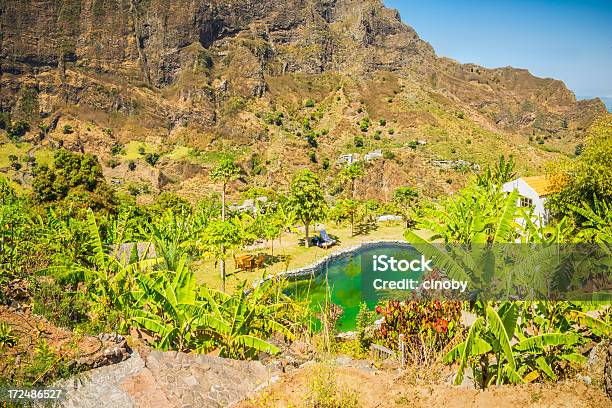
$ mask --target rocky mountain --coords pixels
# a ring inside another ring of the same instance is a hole
[[[374,163],[373,179],[362,187],[365,194],[411,182],[435,194],[453,189],[466,175],[461,171],[450,172],[431,164],[441,160],[464,161],[481,165],[496,159],[498,154],[516,154],[525,171],[536,171],[541,164],[559,154],[571,154],[593,119],[607,111],[600,100],[578,101],[561,81],[533,77],[528,71],[511,68],[489,69],[436,56],[432,47],[401,21],[397,11],[385,8],[379,0],[246,0],[230,1],[196,0],[1,0],[0,5],[0,109],[6,122],[27,121],[31,130],[22,139],[45,148],[65,147],[97,153],[104,161],[106,175],[127,184],[145,181],[153,190],[170,189],[196,196],[218,154],[230,154],[240,161],[254,184],[268,187],[285,183],[294,166],[310,166],[333,179],[326,162],[334,163],[340,154],[385,150],[385,158]],[[145,164],[144,150],[161,152],[160,163]],[[129,156],[136,142],[141,155]]]

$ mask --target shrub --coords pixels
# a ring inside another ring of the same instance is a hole
[[[114,169],[120,165],[120,161],[114,158],[112,158],[107,161],[107,166]]]
[[[111,153],[113,156],[118,155],[124,153],[124,149],[122,145],[118,144],[114,144],[111,148]]]
[[[315,105],[314,101],[311,99],[307,99],[305,102],[305,107],[309,108],[313,108]]]
[[[161,156],[157,153],[147,153],[145,157],[145,161],[152,166],[156,166],[155,165],[158,161],[160,157]]]
[[[387,122],[386,121],[385,119],[380,119],[379,121],[379,125],[381,126],[385,126]]]
[[[381,140],[381,134],[380,130],[377,130],[374,134],[373,136],[374,140]]]
[[[312,163],[317,163],[317,159],[316,154],[314,151],[310,151],[309,154],[309,158]]]
[[[464,119],[465,115],[464,116],[464,112],[460,111],[458,112],[457,112],[456,116],[458,117],[456,118],[463,119]]]
[[[134,171],[136,168],[136,162],[135,164],[134,160],[130,160],[128,164],[128,168],[130,171]]]
[[[330,163],[329,158],[325,157],[322,162],[322,166],[324,170],[328,170],[330,166]]]
[[[472,141],[471,139],[467,139],[466,143],[469,145],[473,142]]]
[[[264,119],[265,123],[269,124],[270,125],[282,126],[283,122],[284,114],[281,112],[275,111],[277,112],[271,112],[267,113]]]
[[[363,108],[360,106],[357,110],[358,113],[362,113],[363,112]]]
[[[144,156],[146,152],[145,153],[145,148],[144,146],[140,146],[138,149],[138,151],[139,155]]]
[[[383,158],[387,160],[392,160],[396,158],[396,155],[392,151],[386,150],[383,153]]]
[[[355,136],[354,139],[354,143],[355,147],[359,148],[364,146],[364,141],[362,137],[360,136]]]
[[[316,139],[316,135],[312,132],[309,132],[306,137],[308,143],[310,147],[316,148],[318,147],[318,143]]]
[[[360,123],[360,128],[362,132],[367,132],[369,128],[370,122],[369,118],[367,117],[363,118]]]
[[[65,198],[70,190],[78,188],[85,191],[94,192],[100,184],[104,184],[104,180],[101,168],[96,157],[88,154],[78,154],[63,150],[58,150],[54,156],[54,166],[51,168],[45,165],[41,166],[37,169],[35,177],[32,184],[35,198],[40,202],[45,202]]]
[[[411,141],[408,144],[409,147],[414,150],[415,149],[417,148],[418,144],[419,143],[415,140]]]
[[[576,145],[575,150],[575,156],[580,156],[582,153],[584,149],[584,144],[581,143],[581,144]]]
[[[390,131],[388,131],[390,135],[392,135],[396,132],[395,131],[392,127],[391,129],[388,130]]]
[[[14,142],[18,142],[30,129],[29,123],[22,121],[18,121],[16,122],[11,122],[10,126],[7,129],[8,136],[10,140]]]
[[[73,127],[69,124],[65,124],[63,128],[63,133],[66,134],[72,134],[74,132]]]
[[[384,302],[378,305],[374,311],[384,319],[374,334],[375,341],[397,351],[399,344],[399,334],[403,334],[407,345],[413,350],[418,349],[426,344],[418,344],[426,341],[429,346],[440,352],[450,342],[460,329],[461,309],[461,301],[445,301],[420,299],[404,301],[393,300]]]
[[[87,315],[87,303],[84,299],[80,297],[80,292],[74,292],[66,291],[64,287],[56,282],[38,282],[34,293],[33,306],[32,312],[43,317],[61,327],[74,328],[80,323],[86,321]]]
[[[249,168],[250,166],[251,174],[254,175],[260,175],[265,173],[266,169],[263,160],[260,155],[256,154],[253,154],[250,159]]]

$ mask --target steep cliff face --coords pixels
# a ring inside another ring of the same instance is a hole
[[[40,136],[52,140],[66,138],[52,129],[64,120],[93,124],[113,130],[110,144],[153,136],[172,143],[179,141],[208,149],[226,148],[228,144],[249,145],[258,150],[266,150],[266,142],[278,137],[284,149],[304,150],[302,122],[306,117],[328,132],[320,142],[326,156],[341,153],[347,142],[360,135],[354,124],[368,115],[393,120],[394,128],[406,138],[447,137],[452,142],[452,132],[463,133],[467,141],[487,132],[500,132],[511,146],[517,141],[507,134],[550,140],[561,146],[574,141],[605,108],[600,100],[578,102],[561,81],[537,78],[525,71],[511,68],[489,69],[437,57],[432,47],[401,21],[397,11],[385,8],[379,0],[244,0],[236,1],[190,0],[0,0],[0,111],[14,120],[26,120],[34,130],[41,123],[52,130]],[[76,128],[75,135],[66,145],[87,150],[98,136],[104,146],[104,135]],[[283,128],[272,130],[261,115],[270,110],[285,114]],[[305,98],[317,99],[317,115],[301,110]],[[435,155],[456,151],[440,144]],[[298,142],[286,136],[287,131],[297,136]],[[378,147],[380,136],[368,145]]]
[[[227,70],[228,77],[221,88],[224,93],[229,89],[245,96],[262,96],[267,87],[264,77],[293,72],[316,74],[331,71],[347,74],[365,74],[380,70],[398,71],[407,67],[424,68],[435,59],[433,49],[400,21],[397,12],[383,8],[378,1],[338,0],[334,1],[292,0],[281,2],[271,0],[230,2],[218,1],[105,0],[38,1],[4,0],[2,6],[2,43],[0,68],[3,74],[2,106],[12,109],[23,85],[33,86],[39,94],[61,97],[47,108],[54,110],[60,102],[71,104],[90,104],[95,108],[133,113],[124,96],[113,90],[97,89],[97,96],[87,95],[88,87],[105,87],[117,81],[135,85],[144,84],[158,90],[178,84],[181,75],[192,78],[178,87],[187,88],[179,95],[199,96],[198,102],[214,102],[215,96],[210,75],[213,67],[219,77]],[[196,122],[212,125],[210,113],[203,118],[193,117]],[[159,110],[156,114],[169,115],[165,110]]]
[[[229,78],[229,84],[260,97],[267,87],[264,76],[293,72],[316,74],[327,72],[364,75],[379,71],[415,73],[419,79],[436,77],[432,87],[441,88],[494,116],[496,123],[522,124],[529,120],[524,117],[509,119],[518,113],[513,101],[526,99],[547,111],[569,114],[577,107],[574,96],[558,81],[537,79],[525,71],[512,69],[488,70],[472,65],[461,65],[448,60],[438,60],[431,46],[420,39],[414,30],[401,22],[397,11],[386,9],[377,0],[290,0],[282,2],[267,0],[227,2],[223,1],[101,0],[3,0],[1,17],[2,31],[1,68],[10,84],[10,75],[28,77],[55,70],[61,83],[66,83],[66,69],[112,75],[134,83],[141,82],[158,89],[173,85],[183,72],[211,69],[217,61],[239,77]],[[65,95],[67,102],[79,103],[78,89]],[[10,87],[3,92],[3,106],[12,106]],[[123,102],[113,102],[122,110]],[[231,65],[244,72],[233,72]]]

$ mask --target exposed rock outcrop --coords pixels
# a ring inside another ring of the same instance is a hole
[[[130,359],[119,364],[92,370],[73,378],[61,382],[57,385],[67,389],[67,399],[63,403],[65,407],[93,408],[118,407],[184,407],[189,406],[207,408],[227,407],[240,401],[255,391],[273,382],[278,374],[258,362],[233,360],[203,355],[196,355],[174,352],[164,352],[153,350],[144,358],[137,353],[133,353]]]

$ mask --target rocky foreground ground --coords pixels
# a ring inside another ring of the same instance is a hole
[[[126,408],[131,407],[223,407],[230,406],[252,395],[252,393],[277,379],[278,372],[266,367],[259,362],[231,360],[203,355],[189,355],[184,353],[152,351],[145,358],[134,352],[128,360],[118,364],[99,368],[80,375],[59,384],[67,390],[68,399],[64,402],[66,407]]]
[[[320,392],[350,393],[356,404],[350,407],[376,408],[381,407],[523,407],[611,407],[612,403],[597,384],[590,384],[580,379],[552,384],[527,384],[519,386],[492,387],[484,391],[474,389],[471,383],[456,388],[448,384],[453,372],[447,367],[433,368],[427,372],[409,369],[400,371],[395,367],[376,367],[370,362],[353,360],[347,357],[339,357],[323,362],[308,361],[296,369],[288,370],[273,364],[265,365],[259,362],[230,360],[211,356],[169,352],[152,351],[143,357],[135,351],[129,359],[120,363],[95,369],[60,383],[69,392],[65,407],[232,407],[247,408],[316,407]],[[332,370],[327,380],[334,385],[323,390],[313,389],[313,384],[325,370]]]

